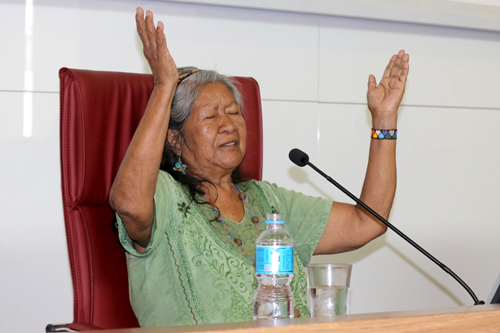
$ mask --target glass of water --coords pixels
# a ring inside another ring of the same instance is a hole
[[[349,313],[349,289],[352,266],[351,264],[310,264],[307,266],[308,280],[308,284],[310,292],[310,300],[311,316],[315,317],[324,316],[331,316]]]

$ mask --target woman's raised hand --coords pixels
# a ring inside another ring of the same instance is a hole
[[[175,84],[177,83],[178,76],[177,67],[167,47],[166,38],[164,31],[164,25],[160,20],[155,28],[153,17],[153,13],[149,9],[146,13],[145,18],[143,9],[139,7],[136,11],[136,21],[137,31],[143,44],[143,51],[151,69],[154,79],[155,86],[166,83]]]
[[[372,113],[372,117],[382,117],[386,116],[393,117],[397,117],[397,111],[403,96],[409,70],[409,54],[405,54],[405,50],[401,50],[397,55],[393,55],[384,72],[383,77],[378,86],[374,75],[369,76],[367,99],[368,99],[368,107]]]

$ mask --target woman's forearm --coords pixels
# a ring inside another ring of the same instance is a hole
[[[140,242],[145,240],[150,241],[147,236],[153,220],[153,199],[155,192],[157,178],[168,129],[170,114],[170,108],[175,90],[176,83],[155,86],[146,110],[129,146],[120,167],[110,192],[110,205],[123,219],[131,238]]]
[[[397,181],[396,160],[396,140],[391,140],[371,139],[369,159],[360,199],[380,215],[387,219],[391,210],[395,194]],[[381,234],[386,231],[386,227],[380,223],[369,213],[357,204],[356,209],[362,221],[366,223],[366,227],[372,229],[374,235]],[[394,127],[389,128],[394,130]]]
[[[387,219],[391,209],[396,189],[397,178],[396,163],[396,140],[392,139],[379,139],[371,138],[367,169],[360,199],[382,216]],[[372,121],[372,128],[378,130],[397,130],[397,110],[395,110],[390,117],[374,117]],[[358,207],[359,210],[364,213],[364,209]]]

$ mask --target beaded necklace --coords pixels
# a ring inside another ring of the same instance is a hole
[[[226,224],[223,220],[221,213],[217,211],[213,204],[208,201],[205,195],[203,195],[205,201],[209,203],[216,216],[217,222],[221,223],[227,231],[233,240],[244,252],[255,264],[255,260],[243,247],[241,239],[235,237]],[[258,227],[259,217],[255,216],[249,206],[246,200],[246,194],[240,191],[235,187],[233,183],[231,183],[232,186],[236,191],[239,195],[239,197],[247,208],[249,212],[252,217],[252,222],[255,226],[257,230],[258,235],[260,235],[260,231]]]

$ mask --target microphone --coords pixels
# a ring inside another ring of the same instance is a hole
[[[289,157],[291,161],[300,167],[302,167],[308,164],[309,160],[309,156],[304,152],[299,149],[295,148],[289,152]]]
[[[418,250],[442,269],[453,277],[461,286],[465,288],[474,301],[474,305],[484,304],[484,301],[478,299],[476,295],[468,285],[450,269],[442,263],[398,229],[355,196],[342,186],[311,163],[309,162],[309,158],[307,154],[299,149],[295,148],[289,152],[289,157],[292,162],[298,166],[301,167],[308,165],[334,185],[358,204],[361,206],[376,218]]]

